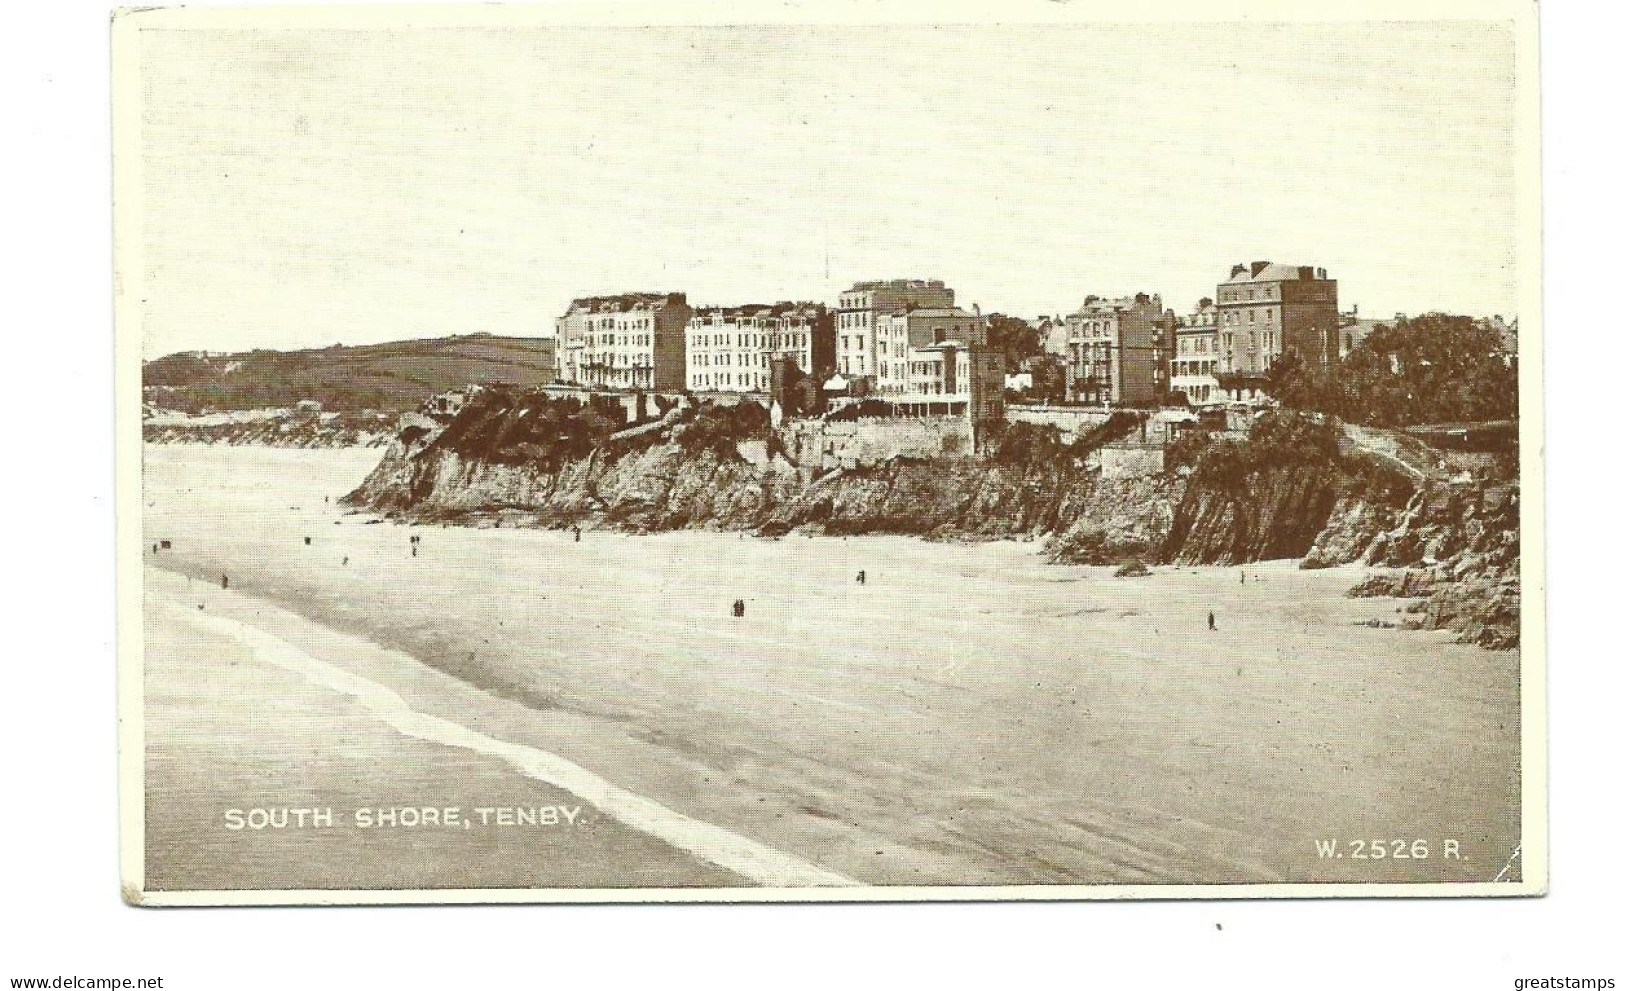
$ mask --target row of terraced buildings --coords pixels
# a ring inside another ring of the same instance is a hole
[[[977,308],[968,311],[956,305],[954,290],[936,279],[860,281],[841,293],[836,306],[804,301],[724,306],[691,306],[685,293],[631,293],[575,299],[556,323],[556,376],[559,382],[597,389],[770,394],[777,374],[812,378],[834,393],[914,404],[978,404],[985,415],[1001,400],[1004,369],[998,349],[988,346],[988,323]],[[1184,317],[1163,306],[1161,295],[1088,296],[1076,312],[1039,321],[1047,350],[1063,359],[1067,400],[1100,405],[1152,405],[1179,391],[1194,403],[1216,402],[1257,388],[1273,363],[1290,350],[1309,361],[1334,362],[1356,344],[1356,328],[1348,328],[1338,314],[1337,282],[1322,268],[1259,261],[1234,265],[1214,293]]]
[[[555,375],[559,382],[597,389],[771,394],[776,377],[813,378],[825,391],[858,399],[873,397],[897,404],[960,412],[972,407],[984,418],[1002,401],[1003,366],[999,354],[987,345],[987,322],[980,313],[956,307],[953,290],[937,280],[900,279],[857,283],[840,295],[838,306],[803,301],[723,306],[692,306],[684,293],[631,293],[575,299],[556,323]]]

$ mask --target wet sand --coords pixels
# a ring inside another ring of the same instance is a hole
[[[398,693],[414,710],[564,758],[666,808],[856,881],[879,884],[1491,880],[1518,845],[1518,656],[1449,643],[1449,634],[1355,627],[1357,620],[1398,618],[1393,600],[1347,600],[1358,569],[1300,572],[1292,561],[1237,568],[1158,569],[1150,578],[1114,579],[1108,569],[1045,565],[1035,544],[938,545],[905,538],[767,540],[693,531],[638,538],[622,534],[412,527],[341,514],[336,499],[361,479],[377,452],[147,447],[146,543],[171,538],[174,549],[148,556],[151,595],[184,599],[172,582],[217,589],[218,575],[265,610],[240,617],[312,656]],[[187,633],[153,634],[177,654],[172,666],[149,664],[150,776],[160,784],[180,773],[152,756],[177,739],[158,730],[165,718],[203,719],[208,728],[183,734],[190,762],[225,752],[250,776],[266,755],[228,710],[250,704],[280,711],[295,747],[366,731],[393,747],[423,748],[356,712],[335,713],[267,673],[221,694],[190,697],[200,665],[218,666],[217,652]],[[605,831],[602,847],[580,847],[583,885],[645,865],[703,884],[740,884],[739,877],[666,845],[652,853]],[[466,795],[518,776],[495,765],[491,785],[457,791],[469,774],[437,748],[348,768],[359,801],[416,773],[420,792]],[[254,839],[222,839],[195,826],[218,802],[197,774],[193,812],[153,813],[153,833],[202,862],[237,855]],[[1426,840],[1429,859],[1353,858],[1350,842]],[[313,801],[337,786],[299,765],[263,790],[304,787]],[[412,867],[381,854],[378,868],[412,884]],[[1316,841],[1333,839],[1345,857],[1317,854]],[[300,836],[265,859],[291,858]],[[390,650],[353,650],[352,636]]]

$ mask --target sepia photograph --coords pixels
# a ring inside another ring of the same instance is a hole
[[[131,905],[1187,899],[1544,895],[1547,886],[1539,97],[1534,4],[1499,3],[1378,16],[1317,4],[1237,15],[1171,6],[1129,22],[1063,3],[1002,17],[990,9],[728,4],[119,10],[111,20],[122,892]]]

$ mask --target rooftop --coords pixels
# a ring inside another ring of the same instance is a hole
[[[602,296],[583,297],[572,300],[568,313],[592,312],[597,313],[660,308],[667,305],[686,304],[686,293],[631,292]]]
[[[773,304],[751,303],[733,306],[708,305],[695,308],[694,319],[719,316],[727,319],[734,319],[744,317],[777,316],[819,316],[824,314],[828,308],[823,303],[800,301],[781,301]]]
[[[1077,312],[1078,314],[1091,313],[1101,313],[1132,309],[1138,306],[1154,306],[1160,313],[1161,307],[1161,297],[1142,293],[1115,298],[1088,296]]]
[[[927,308],[923,307],[909,310],[899,314],[900,316],[923,317],[929,318],[980,319],[978,315],[958,307],[942,308]]]
[[[1239,264],[1233,266],[1230,277],[1225,280],[1225,284],[1235,284],[1292,281],[1310,281],[1327,278],[1326,269],[1317,269],[1311,266],[1298,266],[1262,261],[1254,261],[1251,265]]]
[[[881,280],[859,281],[854,283],[849,291],[862,291],[880,289],[946,289],[945,283],[940,280],[914,279],[893,279],[891,280]]]

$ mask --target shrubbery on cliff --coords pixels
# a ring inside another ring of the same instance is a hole
[[[739,460],[738,443],[750,440],[765,440],[769,431],[769,413],[755,402],[743,402],[736,405],[703,404],[689,417],[672,428],[670,438],[687,454],[698,454],[708,451],[725,460]]]
[[[1254,484],[1261,473],[1307,466],[1332,467],[1338,460],[1340,427],[1326,418],[1283,412],[1272,412],[1259,417],[1246,441],[1219,441],[1204,446],[1193,460],[1193,484],[1234,494],[1244,493]],[[1179,452],[1184,458],[1195,452]]]
[[[542,393],[489,389],[471,398],[464,408],[429,447],[429,451],[448,450],[468,459],[503,464],[530,464],[553,471],[568,461],[585,458],[619,426],[608,416],[572,397],[553,399]]]

